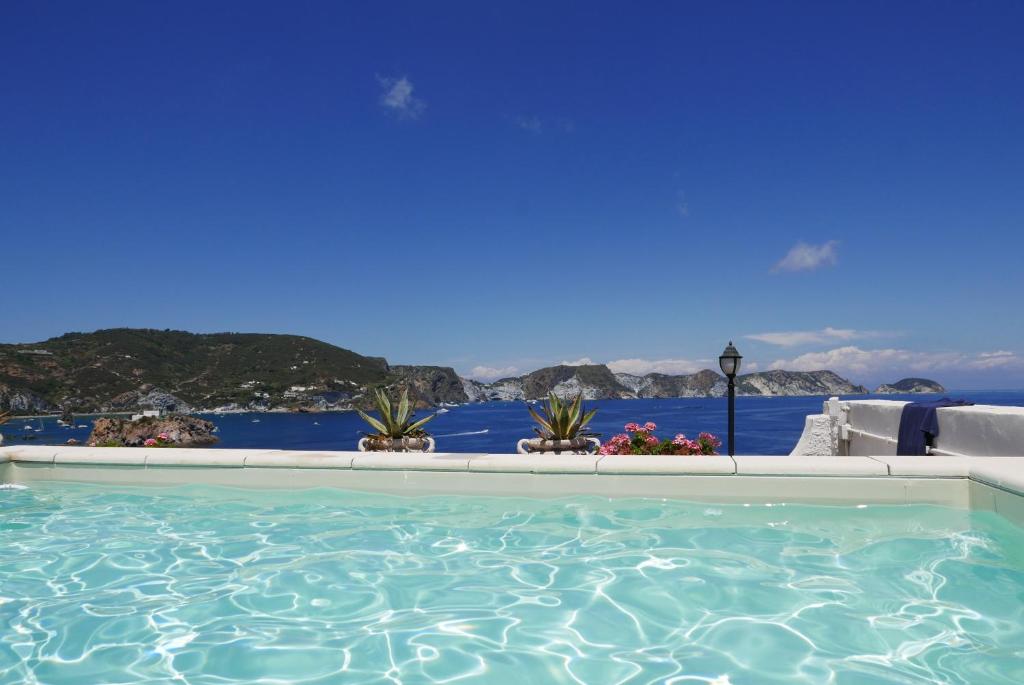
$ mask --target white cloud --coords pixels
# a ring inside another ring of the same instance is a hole
[[[539,117],[533,116],[520,116],[516,118],[516,125],[522,129],[537,134],[541,133],[543,129],[543,125]]]
[[[382,91],[379,101],[382,107],[399,117],[405,119],[417,119],[426,107],[426,103],[413,95],[414,87],[411,81],[406,77],[394,78],[377,76]]]
[[[922,373],[932,371],[1024,367],[1024,360],[1014,352],[1002,351],[978,353],[944,352],[925,352],[894,348],[866,350],[855,346],[845,346],[826,351],[806,353],[791,359],[779,359],[771,363],[769,368],[802,371],[829,369],[841,374],[878,377],[884,374],[901,378],[911,373]]]
[[[558,365],[569,366],[574,366],[593,365],[594,363],[591,358],[587,357],[583,357],[574,361],[568,361],[564,360],[559,362]]]
[[[634,375],[644,375],[648,373],[662,373],[672,375],[678,375],[694,373],[706,367],[697,361],[682,359],[667,359],[651,360],[639,358],[612,360],[606,364],[613,373],[626,373]]]
[[[968,365],[972,368],[981,369],[989,369],[1022,365],[1022,359],[1017,356],[1014,352],[1001,350],[999,351],[981,353],[974,359],[970,361]]]
[[[839,341],[847,341],[859,339],[885,337],[893,334],[880,331],[860,331],[852,329],[842,329],[830,327],[826,327],[819,330],[805,331],[769,332],[765,333],[749,334],[743,337],[753,340],[786,347],[808,344],[818,344]]]
[[[834,265],[837,261],[837,241],[833,240],[820,245],[812,245],[800,242],[793,246],[782,260],[774,265],[772,272],[785,271],[800,271],[813,270],[825,265]]]
[[[680,217],[684,218],[688,217],[690,212],[686,194],[682,191],[678,191],[676,194],[676,210]]]
[[[560,117],[552,118],[548,117],[544,118],[534,115],[520,115],[511,118],[512,122],[519,128],[534,134],[539,134],[546,131],[559,133],[572,134],[575,130],[575,122],[571,119]]]
[[[491,381],[516,375],[519,371],[517,367],[513,366],[499,367],[476,366],[469,372],[469,377],[477,380],[486,381]]]

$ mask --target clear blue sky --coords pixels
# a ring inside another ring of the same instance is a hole
[[[482,377],[586,358],[624,370],[684,370],[710,365],[730,337],[756,368],[832,368],[866,384],[923,374],[957,387],[1024,387],[1024,91],[1023,4],[1018,2],[692,3],[279,3],[6,2],[0,6],[0,220],[3,294],[0,341],[34,341],[69,331],[122,326],[305,334],[395,362],[447,364]]]

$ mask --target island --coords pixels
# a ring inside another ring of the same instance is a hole
[[[882,384],[873,391],[877,394],[907,394],[930,393],[942,393],[947,391],[941,384],[929,379],[911,377],[902,379],[892,384]]]

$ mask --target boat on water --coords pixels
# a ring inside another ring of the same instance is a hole
[[[444,413],[448,413],[449,410],[443,406],[441,406],[441,407],[437,409],[435,413],[440,414]]]

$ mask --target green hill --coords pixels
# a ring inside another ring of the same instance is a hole
[[[181,331],[142,329],[112,329],[86,333],[71,333],[39,343],[0,346],[0,399],[6,394],[8,407],[21,409],[10,397],[34,397],[52,407],[66,403],[78,411],[109,409],[120,395],[135,393],[142,387],[155,386],[194,406],[211,407],[232,403],[244,406],[266,395],[267,404],[280,404],[293,386],[349,395],[368,385],[388,382],[390,375],[387,363],[383,358],[367,357],[311,338],[288,335],[234,333],[196,334]]]

